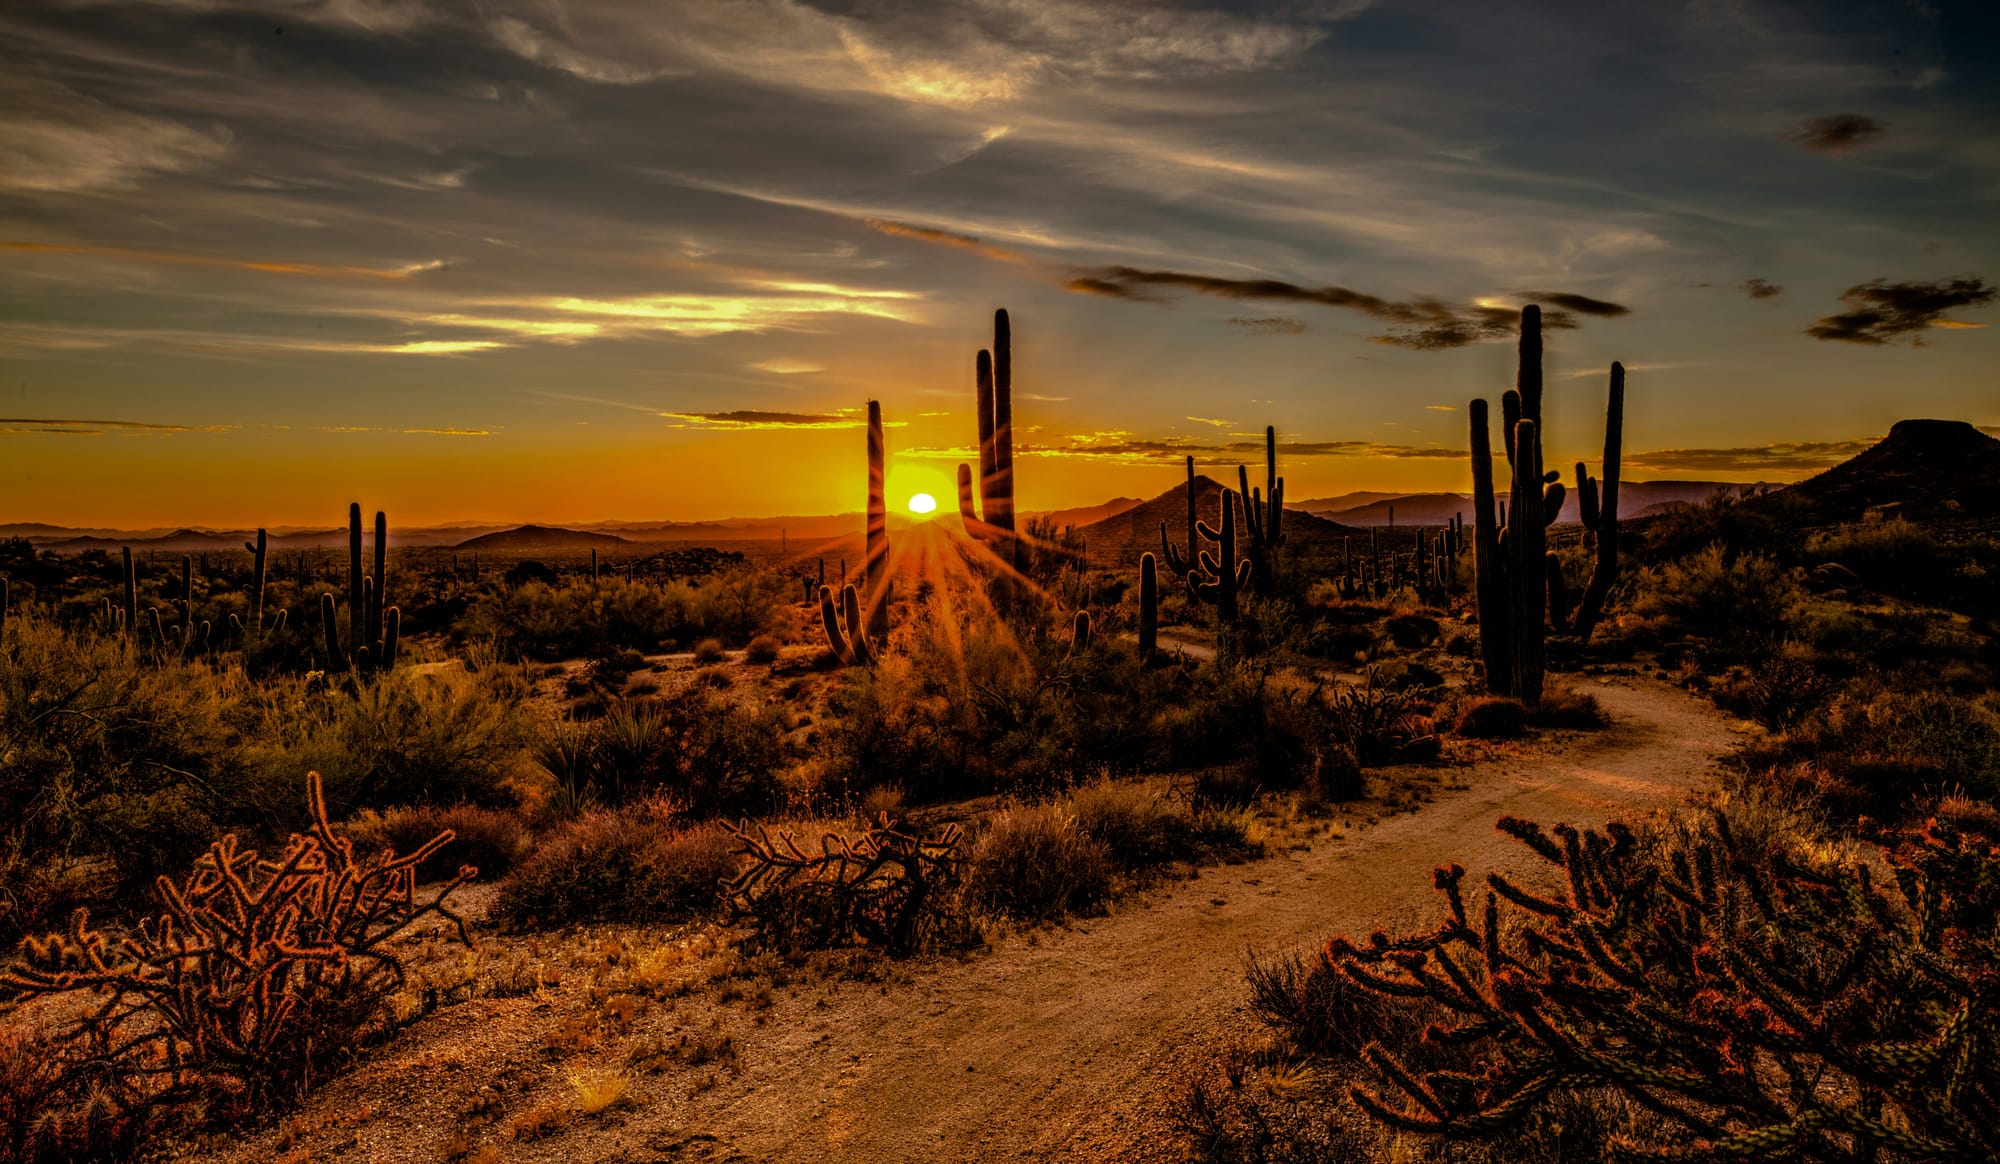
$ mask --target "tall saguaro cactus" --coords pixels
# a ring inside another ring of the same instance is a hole
[[[1275,579],[1274,562],[1276,549],[1282,544],[1282,511],[1284,482],[1277,472],[1275,426],[1266,426],[1266,481],[1262,492],[1249,484],[1247,467],[1239,464],[1239,479],[1248,535],[1248,553],[1252,568],[1253,584],[1261,595],[1272,594]]]
[[[1507,500],[1497,515],[1486,400],[1472,400],[1470,412],[1474,505],[1475,592],[1487,686],[1491,692],[1533,702],[1542,694],[1545,666],[1545,634],[1550,621],[1563,630],[1568,617],[1560,573],[1549,551],[1546,528],[1556,520],[1567,494],[1558,472],[1545,471],[1541,438],[1542,397],[1540,311],[1533,304],[1522,309],[1518,385],[1502,397],[1503,437],[1512,475]],[[1598,533],[1598,561],[1575,625],[1585,637],[1598,619],[1617,570],[1616,496],[1622,436],[1624,369],[1614,363],[1605,441],[1605,503],[1582,464],[1577,465],[1578,500],[1587,526]]]
[[[1227,488],[1220,491],[1219,527],[1212,527],[1205,522],[1198,522],[1197,531],[1202,538],[1216,544],[1216,553],[1212,556],[1206,549],[1198,553],[1199,570],[1189,573],[1186,583],[1191,597],[1216,604],[1219,617],[1226,622],[1234,622],[1238,616],[1238,595],[1250,580],[1251,563],[1247,558],[1239,562],[1236,555],[1236,495]]]
[[[1186,505],[1185,552],[1168,538],[1165,521],[1160,522],[1163,555],[1169,571],[1175,578],[1184,580],[1197,566],[1196,557],[1198,549],[1194,456],[1189,455],[1185,457],[1186,479],[1185,501]]]
[[[361,505],[357,502],[349,506],[349,638],[346,650],[340,644],[336,602],[331,593],[322,595],[321,612],[327,671],[338,672],[351,669],[385,671],[395,666],[400,634],[400,609],[385,605],[387,518],[382,510],[375,514],[374,577],[363,574]]]
[[[267,575],[267,530],[259,527],[255,543],[247,542],[243,546],[252,556],[251,617],[247,625],[232,611],[228,621],[245,649],[254,649],[263,642],[266,633],[281,633],[287,619],[287,611],[279,609],[270,625],[266,627],[264,610]]]
[[[1621,362],[1611,364],[1603,454],[1601,497],[1598,480],[1589,476],[1582,461],[1575,465],[1582,523],[1595,536],[1595,561],[1591,576],[1575,618],[1574,633],[1586,644],[1602,614],[1610,588],[1618,575],[1618,498],[1621,470],[1625,372]]]
[[[958,468],[959,511],[967,534],[985,544],[1009,566],[1018,570],[1022,565],[1016,529],[1012,436],[1011,367],[1011,323],[1006,309],[995,311],[994,349],[978,351],[975,361],[975,400],[979,441],[978,506],[974,507],[974,484],[971,466],[961,463]]]
[[[889,554],[885,492],[885,442],[880,403],[872,400],[867,405],[867,437],[868,481],[865,538],[864,582],[866,587],[867,634],[878,641],[887,637],[889,606],[888,576]]]
[[[1138,639],[1138,652],[1141,660],[1150,660],[1156,651],[1158,619],[1158,585],[1156,559],[1151,553],[1145,553],[1141,560],[1141,578],[1137,635]]]

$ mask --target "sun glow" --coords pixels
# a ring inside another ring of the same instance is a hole
[[[908,507],[911,513],[921,516],[927,516],[933,514],[937,508],[937,502],[931,494],[919,492],[911,496],[908,503]]]

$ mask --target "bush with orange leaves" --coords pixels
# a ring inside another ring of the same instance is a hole
[[[163,877],[156,883],[166,911],[116,940],[90,927],[86,911],[78,910],[66,931],[24,941],[22,962],[0,974],[9,1009],[47,999],[63,1014],[62,995],[88,997],[87,1007],[42,1047],[50,1059],[34,1075],[40,1117],[10,1129],[0,1151],[15,1159],[57,1159],[122,1152],[147,1133],[200,1112],[212,1118],[240,1115],[296,1099],[352,1052],[380,1022],[383,1000],[404,983],[404,967],[392,944],[428,915],[450,922],[461,942],[472,944],[462,920],[446,906],[446,896],[477,873],[469,866],[426,902],[415,898],[416,869],[454,836],[447,830],[409,854],[381,851],[357,860],[351,841],[331,830],[318,774],[307,777],[311,825],[274,859],[264,859],[228,834],[215,842],[180,882]]]
[[[1604,1145],[1613,1160],[1993,1161],[2000,1150],[2000,844],[1935,820],[1923,829],[1873,835],[1873,855],[1839,857],[1784,841],[1749,839],[1721,811],[1647,843],[1619,824],[1601,834],[1507,819],[1499,825],[1553,867],[1558,890],[1544,895],[1491,873],[1482,911],[1468,908],[1456,864],[1435,873],[1450,913],[1431,933],[1328,942],[1327,958],[1360,987],[1415,1007],[1440,1006],[1456,1020],[1427,1026],[1422,1038],[1444,1069],[1414,1069],[1395,1051],[1373,1042],[1362,1051],[1383,1086],[1353,1086],[1351,1095],[1374,1119],[1402,1131],[1465,1139],[1508,1136],[1552,1102],[1613,1092],[1650,1115]],[[1893,892],[1875,884],[1884,868],[1893,873]]]

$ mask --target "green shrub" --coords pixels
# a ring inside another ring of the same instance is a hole
[[[722,901],[724,883],[738,870],[737,841],[721,826],[684,824],[671,805],[644,801],[616,809],[590,812],[542,837],[531,855],[501,883],[494,910],[496,916],[516,925],[558,927],[582,921],[656,922],[685,920],[712,910]]]
[[[1111,896],[1115,863],[1108,845],[1083,833],[1075,817],[1055,806],[1013,807],[994,816],[973,846],[966,873],[967,888],[973,899],[993,911],[1024,919],[1047,920],[1096,907]]]

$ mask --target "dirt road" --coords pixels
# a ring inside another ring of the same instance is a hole
[[[1500,815],[1595,824],[1673,803],[1706,781],[1734,738],[1734,724],[1711,708],[1665,685],[1617,680],[1615,686],[1587,685],[1614,717],[1611,730],[1540,743],[1465,771],[1471,788],[1445,792],[1424,809],[1247,865],[1215,868],[1115,914],[1028,941],[1014,938],[990,954],[920,972],[907,987],[849,987],[822,1008],[800,1000],[782,1002],[743,1055],[741,1076],[658,1121],[637,1118],[629,1130],[645,1148],[631,1158],[791,1159],[863,1162],[1016,1159],[1105,1161],[1180,1158],[1159,1113],[1183,1066],[1244,1030],[1244,951],[1319,942],[1329,933],[1429,923],[1439,907],[1429,888],[1429,870],[1454,859],[1473,871],[1524,866],[1518,844],[1492,830]]]
[[[1647,680],[1583,684],[1613,716],[1610,729],[1528,740],[1449,773],[1451,784],[1417,812],[1396,815],[1242,865],[1214,867],[1125,901],[1112,915],[1002,939],[988,951],[916,966],[887,984],[811,978],[776,991],[762,1010],[695,998],[647,1018],[653,1032],[728,1030],[738,1051],[734,1063],[639,1078],[636,1104],[566,1124],[556,1135],[522,1135],[517,1112],[569,1091],[549,1041],[588,981],[580,973],[557,995],[486,999],[439,1011],[319,1093],[284,1128],[197,1155],[204,1160],[424,1164],[441,1159],[528,1164],[642,1164],[677,1160],[887,1162],[1003,1160],[1164,1161],[1183,1158],[1165,1117],[1173,1094],[1192,1068],[1256,1027],[1243,1011],[1245,951],[1316,945],[1334,930],[1358,933],[1431,924],[1440,908],[1428,884],[1434,866],[1456,860],[1472,871],[1530,867],[1518,845],[1492,829],[1501,815],[1592,825],[1673,804],[1708,781],[1741,727],[1686,693]],[[533,1096],[502,1100],[491,1085],[510,1069],[537,1080]],[[468,1108],[491,1094],[504,1114],[458,1134]],[[592,938],[580,934],[546,939],[590,962]],[[616,1064],[623,1050],[605,1046],[577,1061]]]

